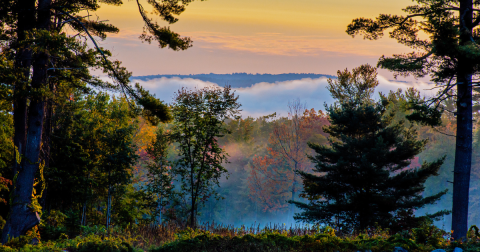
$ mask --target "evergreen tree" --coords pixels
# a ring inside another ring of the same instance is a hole
[[[425,162],[418,168],[409,168],[411,160],[425,148],[426,140],[418,140],[415,128],[407,125],[403,120],[393,124],[395,115],[394,111],[389,110],[389,102],[387,97],[381,96],[381,102],[373,102],[372,97],[374,89],[378,84],[376,68],[365,65],[354,69],[352,74],[348,71],[338,72],[338,80],[329,81],[329,90],[339,102],[326,107],[331,125],[324,129],[330,136],[329,140],[330,146],[321,145],[310,143],[309,146],[316,152],[311,158],[315,165],[314,173],[298,172],[303,180],[304,189],[302,196],[308,199],[310,203],[291,202],[305,211],[295,216],[296,220],[324,223],[352,230],[362,230],[377,223],[384,227],[392,226],[403,213],[431,204],[438,200],[446,191],[441,192],[429,197],[422,197],[423,185],[427,178],[436,174],[443,162],[443,158],[431,163]],[[436,216],[444,214],[440,211]]]
[[[66,97],[60,91],[65,84],[75,90],[87,92],[92,88],[105,88],[121,92],[132,99],[147,119],[157,123],[171,119],[167,106],[138,85],[132,86],[129,82],[130,73],[119,62],[110,60],[111,53],[99,47],[94,38],[105,39],[108,33],[118,33],[119,28],[98,19],[87,18],[100,8],[100,4],[123,5],[121,0],[66,1],[62,0],[1,0],[0,5],[0,30],[1,58],[9,64],[0,64],[0,73],[11,72],[8,76],[0,74],[0,82],[12,91],[14,134],[13,142],[22,158],[20,162],[12,163],[16,179],[13,185],[11,211],[16,213],[8,215],[1,242],[6,242],[9,237],[14,238],[24,234],[30,229],[40,223],[40,216],[31,207],[34,179],[42,163],[48,168],[50,159],[50,134],[52,130],[52,115],[55,102]],[[161,26],[150,18],[141,1],[136,1],[139,12],[145,24],[144,33],[139,37],[146,42],[157,40],[161,48],[168,47],[174,50],[185,50],[191,46],[191,39],[182,37],[167,27]],[[168,24],[178,21],[177,15],[181,14],[192,0],[148,0],[147,4],[152,6],[155,14]],[[90,74],[89,69],[100,69],[112,79],[114,83],[107,83]],[[86,40],[90,40],[96,49],[88,49]]]
[[[413,0],[419,4],[405,7],[403,10],[407,15],[397,15],[381,14],[376,19],[364,18],[354,19],[347,29],[347,33],[351,35],[363,35],[365,39],[376,40],[383,36],[385,31],[389,30],[390,37],[395,39],[400,43],[414,49],[411,53],[394,55],[390,57],[381,56],[377,66],[394,71],[396,75],[422,77],[430,75],[439,89],[438,94],[427,103],[411,103],[417,112],[410,115],[412,119],[416,119],[429,124],[439,125],[441,112],[436,111],[443,100],[454,97],[456,103],[454,112],[457,120],[455,157],[453,187],[452,227],[454,239],[459,239],[467,236],[470,177],[472,160],[472,152],[473,128],[472,117],[473,91],[478,91],[478,84],[476,80],[480,72],[480,56],[479,37],[480,17],[479,12],[480,0]]]

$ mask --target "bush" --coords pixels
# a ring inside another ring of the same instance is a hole
[[[87,242],[80,245],[78,247],[76,250],[71,250],[69,251],[88,252],[94,252],[92,251],[99,252],[134,252],[134,251],[133,247],[129,244],[125,242],[117,243],[119,242],[109,241],[101,241],[99,242]]]
[[[177,233],[176,239],[161,246],[150,250],[152,252],[189,252],[200,251],[204,252],[215,251],[234,252],[245,251],[249,252],[272,251],[300,252],[307,251],[343,252],[360,251],[393,251],[395,247],[401,247],[406,249],[410,252],[429,252],[434,250],[440,248],[450,251],[455,247],[461,247],[466,251],[480,251],[480,244],[476,236],[465,243],[461,244],[451,243],[449,234],[433,225],[432,222],[426,221],[417,228],[392,235],[388,235],[388,230],[368,230],[355,236],[340,237],[336,236],[334,230],[328,227],[323,229],[318,229],[317,233],[298,236],[290,234],[286,231],[269,230],[265,229],[256,234],[232,235],[220,235],[205,231],[195,231],[188,228],[181,232]]]
[[[130,243],[121,238],[115,237],[103,237],[96,235],[90,235],[86,237],[77,237],[73,239],[62,239],[55,241],[49,241],[40,243],[36,245],[26,244],[24,243],[25,237],[20,237],[13,240],[6,244],[11,246],[4,246],[0,245],[0,252],[11,252],[15,251],[26,252],[59,252],[63,251],[76,252],[132,252],[136,251]],[[137,251],[143,251],[142,249]]]
[[[366,230],[359,234],[339,237],[333,228],[316,226],[312,228],[306,227],[302,230],[298,229],[288,229],[282,226],[262,229],[228,228],[220,226],[210,226],[208,231],[188,228],[180,229],[175,226],[134,226],[124,229],[117,227],[111,229],[107,232],[103,226],[83,227],[83,235],[70,239],[63,237],[54,241],[44,241],[37,245],[30,245],[31,238],[26,236],[13,239],[5,246],[0,245],[0,252],[10,252],[14,251],[29,252],[57,251],[82,252],[92,251],[105,252],[124,252],[145,251],[155,243],[157,247],[150,248],[148,252],[208,252],[212,251],[233,252],[253,252],[274,251],[297,252],[312,251],[333,252],[370,251],[374,252],[387,251],[393,251],[395,247],[401,247],[406,249],[410,252],[430,252],[438,248],[451,252],[456,247],[462,248],[464,252],[480,252],[480,235],[476,227],[470,228],[468,240],[461,242],[450,242],[450,235],[427,221],[418,227],[409,231],[404,231],[390,235],[389,230],[375,229]]]

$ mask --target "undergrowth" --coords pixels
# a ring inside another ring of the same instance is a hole
[[[217,251],[232,252],[243,251],[247,252],[274,251],[298,252],[309,251],[341,251],[393,251],[395,247],[401,247],[411,252],[430,252],[439,248],[451,252],[456,247],[460,247],[466,252],[480,251],[480,239],[479,230],[475,225],[471,228],[467,239],[462,242],[450,241],[451,235],[429,223],[425,223],[414,229],[393,234],[380,228],[370,229],[354,234],[344,235],[330,227],[306,226],[300,226],[287,228],[283,225],[268,226],[262,229],[258,226],[236,228],[232,226],[217,225],[213,223],[201,225],[195,230],[190,228],[168,223],[161,225],[138,225],[121,228],[115,227],[107,230],[102,226],[82,227],[79,234],[71,239],[63,233],[54,239],[47,239],[45,233],[52,232],[52,229],[41,229],[39,234],[44,235],[38,244],[32,245],[32,238],[22,237],[10,240],[6,245],[0,245],[0,252],[22,251],[27,252],[53,251],[84,252],[88,251],[109,252],[134,252],[138,251],[161,252],[188,252],[193,251],[212,252]]]

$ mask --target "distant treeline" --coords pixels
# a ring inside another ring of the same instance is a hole
[[[336,78],[336,76],[327,75],[325,74],[303,73],[295,73],[273,74],[255,74],[243,73],[221,74],[217,74],[212,73],[208,74],[200,74],[178,75],[156,75],[138,76],[134,76],[130,79],[133,81],[138,80],[146,81],[159,78],[173,78],[175,77],[183,79],[188,78],[197,79],[202,81],[206,81],[214,83],[220,86],[229,85],[234,88],[249,87],[256,83],[264,82],[275,83],[273,82],[289,81],[301,79],[308,78],[314,79],[323,77],[328,78]]]

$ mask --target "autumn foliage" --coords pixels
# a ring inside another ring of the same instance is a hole
[[[301,171],[308,172],[312,170],[313,166],[306,155],[312,152],[307,145],[308,142],[325,143],[327,134],[323,132],[323,126],[328,125],[327,117],[322,111],[313,109],[309,110],[307,109],[297,101],[289,104],[289,113],[287,118],[282,118],[274,122],[273,129],[268,139],[267,150],[267,154],[259,156],[255,155],[251,163],[250,175],[248,181],[251,199],[258,202],[262,207],[262,211],[285,211],[289,206],[286,200],[294,200],[297,190],[301,190],[300,180],[295,171]]]

